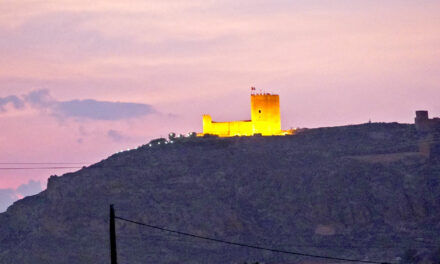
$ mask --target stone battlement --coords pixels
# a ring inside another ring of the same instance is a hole
[[[430,119],[428,113],[428,111],[422,110],[418,111],[416,111],[415,123],[416,129],[420,132],[427,132],[440,131],[440,118],[434,118]]]

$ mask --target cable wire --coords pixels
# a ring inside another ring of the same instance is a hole
[[[354,262],[376,264],[396,264],[396,263],[381,261],[374,261],[354,259],[334,257],[319,255],[310,254],[299,252],[288,251],[279,249],[270,248],[259,246],[242,243],[228,241],[209,237],[201,236],[184,232],[177,231],[148,224],[132,220],[117,216],[114,218],[119,220],[139,225],[163,231],[177,234],[191,237],[215,242],[220,243],[238,246],[261,250],[269,251],[277,253],[287,254],[300,256],[307,257],[318,258],[332,260],[344,261],[349,262]]]
[[[57,169],[79,169],[84,167],[73,167],[61,166],[57,166],[55,167],[0,167],[0,170],[36,170]]]
[[[0,162],[0,165],[58,165],[75,164],[89,164],[93,162]]]

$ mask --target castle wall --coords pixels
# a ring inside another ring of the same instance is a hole
[[[252,125],[252,121],[242,121],[220,122],[212,122],[210,115],[203,115],[203,134],[207,134],[216,135],[223,137],[240,136],[249,136],[253,135]]]

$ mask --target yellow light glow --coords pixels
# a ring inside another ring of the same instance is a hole
[[[220,137],[245,136],[252,136],[258,134],[263,136],[284,135],[290,135],[295,132],[292,130],[281,130],[281,121],[280,112],[279,95],[265,93],[263,94],[251,94],[251,120],[223,122],[214,122],[210,115],[203,115],[203,133],[198,134],[198,136],[211,135],[216,135]]]

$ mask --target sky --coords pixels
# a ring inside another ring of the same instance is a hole
[[[215,121],[250,119],[250,86],[280,95],[283,128],[335,126],[371,122],[389,122],[412,123],[415,110],[429,110],[431,116],[440,116],[440,2],[436,0],[407,1],[349,0],[332,1],[316,0],[242,0],[134,0],[130,1],[102,0],[89,1],[83,0],[1,0],[0,9],[0,213],[15,200],[44,190],[49,176],[62,174],[76,169],[13,170],[4,168],[19,167],[52,166],[41,164],[6,164],[11,163],[79,163],[64,166],[81,166],[95,163],[118,151],[136,147],[170,132],[183,133],[202,130],[202,114],[210,114]]]

